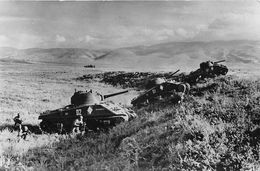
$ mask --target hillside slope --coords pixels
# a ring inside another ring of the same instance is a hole
[[[101,170],[105,168],[108,170],[161,170],[164,168],[167,170],[234,170],[259,169],[259,128],[256,129],[259,123],[259,99],[260,85],[259,81],[238,80],[231,77],[221,77],[214,80],[216,85],[213,89],[207,88],[213,81],[205,82],[203,91],[199,88],[200,93],[190,94],[181,105],[174,105],[170,102],[159,103],[140,109],[136,109],[138,114],[138,118],[130,122],[126,122],[119,125],[112,129],[107,133],[96,133],[90,132],[84,137],[80,136],[73,138],[66,139],[48,146],[32,149],[19,159],[23,164],[32,168],[55,170]]]

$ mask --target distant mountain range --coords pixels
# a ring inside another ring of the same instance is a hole
[[[90,62],[107,53],[105,50],[94,50],[75,48],[57,48],[43,49],[39,48],[21,49],[23,50],[12,48],[7,47],[4,47],[0,48],[0,61],[24,61],[32,63],[38,62],[57,63],[61,63],[66,64],[75,63]]]
[[[84,65],[85,64],[94,64],[102,66],[109,66],[113,68],[133,68],[150,70],[155,69],[161,69],[163,70],[171,68],[181,68],[185,69],[198,67],[199,63],[206,60],[213,60],[213,61],[225,59],[230,65],[241,64],[260,64],[260,41],[238,40],[232,41],[197,42],[172,42],[147,46],[140,46],[121,48],[113,50],[94,50],[74,48],[62,48],[42,49],[38,48],[18,50],[19,49],[5,47],[0,49],[0,61],[5,62],[15,62],[20,61],[28,63],[42,62],[53,63],[61,63],[68,64],[75,63]]]

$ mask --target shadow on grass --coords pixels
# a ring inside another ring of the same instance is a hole
[[[31,133],[38,134],[42,134],[42,132],[39,126],[39,125],[26,124],[22,124],[22,126],[27,126]],[[18,127],[17,127],[12,124],[2,124],[4,125],[0,125],[0,131],[2,131],[6,129],[10,131],[10,132],[17,131],[18,131]]]

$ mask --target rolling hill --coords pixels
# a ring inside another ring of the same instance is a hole
[[[44,49],[38,48],[22,49],[18,49],[6,47],[2,48],[0,48],[0,60],[3,61],[10,61],[8,62],[17,61],[37,62],[56,63],[61,63],[66,64],[77,63],[81,64],[86,62],[90,62],[94,60],[100,56],[106,53],[106,51],[99,50],[94,50],[75,48],[58,48]]]
[[[180,68],[184,71],[197,68],[199,63],[206,60],[213,60],[213,61],[225,59],[229,66],[254,65],[260,64],[260,41],[238,40],[234,40],[232,41],[195,42],[172,42],[159,44],[148,46],[140,46],[120,48],[113,50],[94,50],[74,48],[61,48],[43,49],[37,48],[20,50],[12,48],[0,48],[0,59],[7,61],[15,61],[19,60],[29,62],[37,62],[60,63],[69,64],[73,63],[82,64],[92,63],[102,67],[114,69],[123,69],[125,68],[139,70],[174,70]]]

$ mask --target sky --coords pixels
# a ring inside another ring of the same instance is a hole
[[[184,1],[142,2],[117,2],[115,1],[91,2],[32,2],[0,1],[0,47],[31,48],[37,47],[42,48],[55,48],[60,47],[83,48],[117,48],[130,46],[149,45],[166,42],[195,41],[232,40],[260,40],[260,2],[256,0],[249,1]]]

